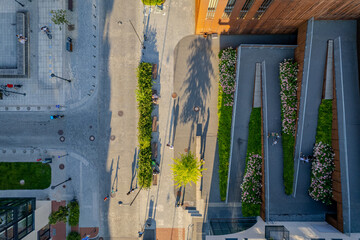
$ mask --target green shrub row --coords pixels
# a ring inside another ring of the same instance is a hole
[[[253,108],[250,116],[249,125],[248,146],[247,144],[246,165],[242,187],[242,213],[244,217],[254,216],[258,216],[260,214],[261,198],[261,168],[262,160],[260,156],[262,152],[261,133],[261,108]]]
[[[332,120],[333,116],[332,107],[332,103],[333,103],[331,99],[323,99],[319,107],[318,116],[318,121],[316,135],[316,143],[313,150],[313,159],[311,173],[311,181],[309,189],[309,195],[316,201],[320,201],[328,205],[332,204],[332,174],[335,168],[334,162],[334,158],[335,154],[331,146],[332,140],[331,141],[332,131]]]
[[[139,185],[144,188],[150,188],[152,179],[151,157],[152,157],[151,145],[152,133],[152,121],[151,117],[152,109],[152,88],[153,84],[152,77],[152,64],[143,62],[141,62],[137,70],[138,83],[137,85],[136,96],[138,107],[139,113],[138,130],[139,154],[138,175]]]
[[[219,75],[220,79],[219,83],[218,102],[218,117],[219,119],[217,136],[218,140],[219,162],[219,180],[220,196],[222,201],[226,201],[226,197],[228,174],[229,163],[231,140],[231,128],[233,104],[233,92],[235,92],[230,89],[235,88],[235,76],[236,54],[236,50],[230,48],[220,51],[219,56]]]
[[[297,82],[298,64],[291,59],[284,59],[284,61],[279,64],[280,81],[280,85],[281,91],[280,90],[281,106],[282,132],[283,160],[283,174],[285,190],[285,193],[289,195],[292,193],[293,189],[294,165],[294,158],[295,138],[297,115]]]
[[[165,1],[166,0],[142,0],[143,4],[146,5],[152,5],[150,6],[158,5],[158,6],[162,5]]]
[[[77,226],[79,223],[79,218],[80,212],[79,205],[77,201],[72,201],[67,205],[69,209],[69,216],[68,221],[70,226]]]
[[[81,237],[79,233],[77,232],[71,232],[67,235],[66,240],[81,240]]]
[[[70,226],[76,226],[79,224],[79,220],[80,212],[79,205],[77,201],[71,201],[71,202],[66,205],[68,206],[60,206],[58,210],[59,211],[53,212],[49,215],[49,224],[55,224],[59,222],[68,222]]]
[[[219,177],[220,191],[221,201],[225,201],[226,197],[227,185],[228,174],[229,162],[230,153],[231,137],[231,128],[232,112],[233,106],[224,106],[222,100],[222,95],[223,93],[221,88],[219,86],[218,107],[218,114],[219,120],[217,137],[218,139],[219,163]]]

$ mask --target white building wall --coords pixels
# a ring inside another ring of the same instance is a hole
[[[48,216],[50,215],[51,211],[51,201],[36,201],[36,206],[34,222],[35,220],[35,226],[34,231],[33,231],[22,239],[26,240],[36,240],[37,238],[37,232],[41,229],[46,225],[48,224]]]

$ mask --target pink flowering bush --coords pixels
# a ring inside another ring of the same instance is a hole
[[[241,185],[242,194],[241,199],[242,197],[242,203],[255,204],[261,204],[261,186],[262,188],[261,180],[262,174],[261,169],[262,163],[262,159],[261,155],[252,153],[248,155],[247,160],[246,167],[246,171],[243,182]]]
[[[231,47],[229,47],[219,53],[220,62],[219,63],[219,67],[220,85],[222,89],[223,95],[223,100],[224,106],[232,106],[234,103],[234,94],[236,87],[236,83],[235,79],[236,75],[236,50]]]
[[[320,142],[315,144],[314,149],[314,158],[312,163],[311,182],[309,190],[309,194],[314,200],[319,201],[326,204],[331,204],[332,194],[332,174],[335,168],[334,161],[334,154],[333,150],[330,145]]]
[[[297,63],[290,59],[285,59],[280,65],[280,83],[281,89],[280,93],[281,101],[282,128],[283,133],[289,134],[295,136],[295,126],[297,115],[297,79],[298,67]]]

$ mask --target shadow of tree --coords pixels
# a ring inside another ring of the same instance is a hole
[[[190,55],[187,60],[187,64],[189,67],[186,78],[183,85],[182,84],[181,90],[184,89],[184,100],[185,98],[184,106],[182,112],[180,116],[180,122],[185,123],[192,121],[193,123],[196,122],[197,118],[200,115],[192,109],[196,106],[200,107],[200,113],[202,116],[205,112],[205,108],[206,100],[210,91],[211,87],[210,77],[214,76],[214,71],[211,62],[211,58],[214,54],[212,53],[211,40],[202,38],[197,38],[192,41],[189,47],[194,52]]]

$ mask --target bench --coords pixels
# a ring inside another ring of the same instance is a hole
[[[153,132],[156,132],[157,131],[157,127],[158,121],[157,120],[157,116],[153,116],[152,129]]]
[[[158,144],[155,142],[153,142],[152,145],[152,159],[156,159],[158,155]]]
[[[69,11],[73,11],[73,0],[68,0],[68,9]]]
[[[157,64],[152,64],[152,79],[155,79],[153,80],[157,79]]]
[[[153,182],[152,180],[153,185],[157,185],[157,177],[158,175],[157,174],[153,174]]]

